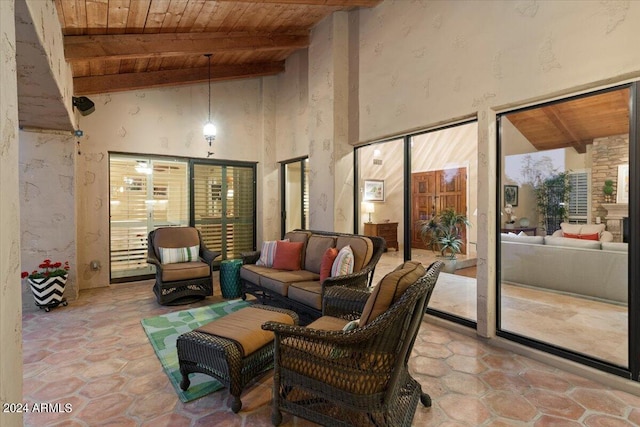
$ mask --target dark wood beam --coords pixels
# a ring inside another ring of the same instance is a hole
[[[158,87],[200,83],[208,81],[209,71],[207,66],[198,68],[156,71],[151,72],[119,74],[74,78],[74,96],[102,93],[107,93]],[[285,67],[283,60],[278,62],[249,64],[239,65],[211,65],[211,81],[217,81],[238,79],[274,75],[284,71]]]
[[[227,33],[161,33],[159,34],[132,34],[110,35],[64,36],[65,57],[67,61],[139,59],[143,58],[156,58],[191,55],[202,55],[208,53],[239,51],[260,51],[304,48],[309,46],[309,34],[271,34]]]
[[[260,0],[261,3],[283,4],[292,5],[322,6],[331,7],[375,7],[383,1],[381,0]],[[230,2],[228,1],[239,3],[256,3],[256,0],[218,0],[218,2]]]
[[[545,114],[559,131],[566,137],[573,148],[579,153],[586,153],[586,145],[592,141],[583,141],[575,135],[575,134],[566,124],[563,120],[558,110],[555,105],[550,105],[542,108]]]

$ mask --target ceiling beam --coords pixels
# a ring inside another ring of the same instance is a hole
[[[157,58],[189,55],[202,55],[208,53],[236,51],[261,51],[304,48],[309,46],[309,34],[282,34],[218,33],[161,33],[155,34],[90,35],[86,36],[64,36],[65,57],[67,61],[106,60],[138,59],[143,58]]]
[[[150,72],[117,74],[87,77],[78,77],[73,79],[74,89],[74,95],[78,96],[91,94],[116,92],[148,88],[200,83],[208,81],[209,73],[209,67],[200,67],[198,68],[156,71]],[[284,61],[277,62],[236,65],[211,65],[211,81],[217,81],[239,79],[263,76],[274,75],[283,72],[285,68]]]
[[[292,5],[324,6],[327,7],[374,7],[383,1],[381,0],[260,0],[261,3],[283,4]],[[255,3],[257,0],[218,0],[218,2],[230,2],[230,1],[238,3]]]
[[[551,104],[550,106],[542,107],[542,109],[545,114],[551,121],[554,125],[568,140],[570,144],[577,152],[582,154],[586,152],[586,145],[591,141],[583,141],[574,134],[570,127],[566,125],[561,116],[556,106]]]

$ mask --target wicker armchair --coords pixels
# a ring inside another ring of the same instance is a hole
[[[148,236],[148,247],[147,262],[156,266],[156,279],[153,289],[159,304],[170,305],[187,304],[204,298],[213,294],[212,271],[213,260],[218,256],[218,252],[208,250],[201,237],[200,231],[193,227],[163,227],[151,231]],[[161,248],[169,248],[173,249],[191,247],[196,245],[200,248],[196,258],[189,262],[161,263]]]
[[[422,391],[420,385],[408,372],[408,362],[423,316],[443,263],[435,262],[419,276],[404,291],[391,290],[395,300],[388,309],[359,327],[344,331],[341,326],[362,314],[362,322],[373,295],[361,290],[341,287],[330,288],[325,296],[325,315],[307,327],[285,325],[268,321],[262,328],[275,332],[275,356],[272,422],[278,426],[282,421],[281,410],[323,425],[353,426],[360,425],[394,426],[410,426],[419,400],[426,406],[431,406],[431,398]]]

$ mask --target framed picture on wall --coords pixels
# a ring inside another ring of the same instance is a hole
[[[516,185],[505,185],[504,188],[504,203],[505,205],[509,204],[513,206],[514,207],[518,206],[518,186]]]
[[[616,203],[629,203],[629,164],[623,165],[618,165],[618,173],[616,197]]]
[[[366,201],[384,201],[384,180],[364,180],[364,195],[363,199]]]

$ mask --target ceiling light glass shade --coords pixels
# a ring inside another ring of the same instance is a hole
[[[207,141],[211,144],[211,142],[215,139],[217,131],[216,127],[212,122],[208,121],[204,126],[203,131],[204,136]]]

